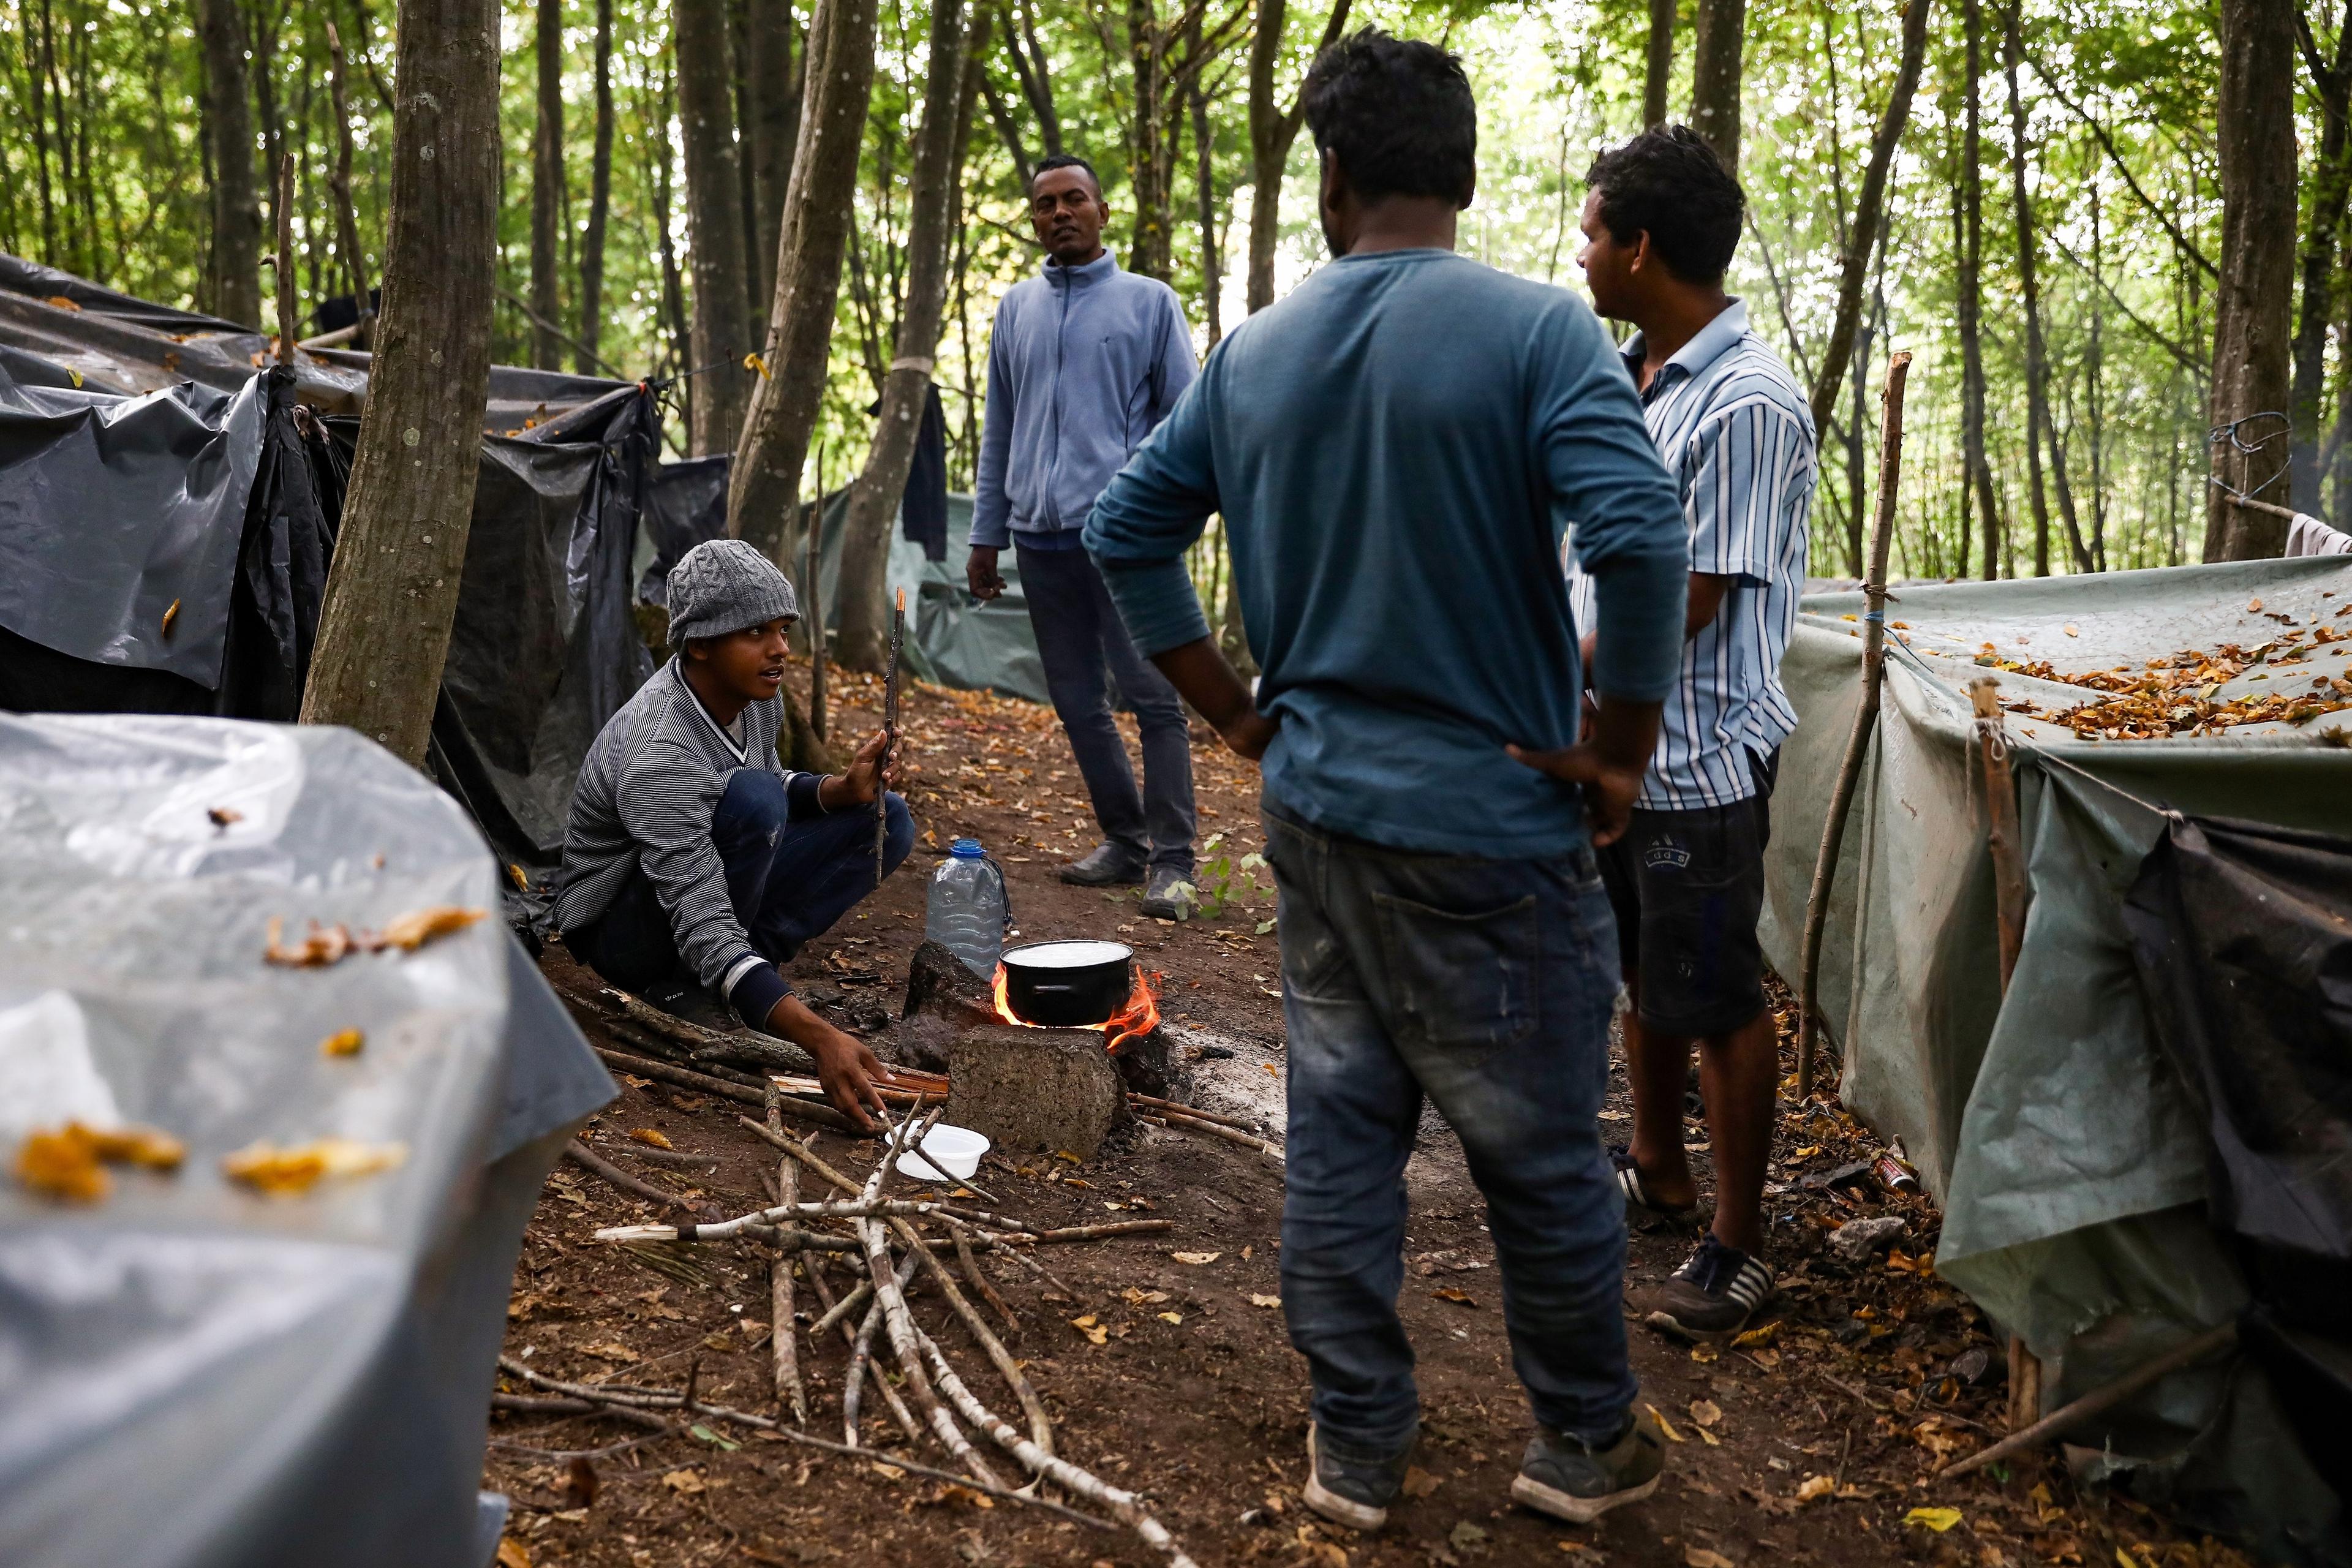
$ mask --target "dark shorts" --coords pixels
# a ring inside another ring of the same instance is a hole
[[[1769,806],[1777,772],[1778,750],[1767,758],[1749,753],[1757,795],[1725,806],[1693,810],[1633,809],[1626,834],[1598,852],[1601,872],[1615,917],[1623,967],[1637,976],[1635,1007],[1643,1028],[1664,1036],[1705,1037],[1728,1033],[1753,1020],[1765,1007],[1762,957],[1757,930],[1763,898],[1763,853],[1769,837]]]

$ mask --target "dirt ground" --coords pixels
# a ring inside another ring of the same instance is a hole
[[[1307,1384],[1276,1308],[1280,1171],[1231,1144],[1139,1124],[1087,1163],[992,1153],[978,1176],[1006,1211],[1044,1226],[1164,1217],[1171,1232],[1034,1249],[1052,1282],[998,1259],[986,1267],[1023,1325],[1006,1340],[1052,1412],[1059,1452],[1113,1484],[1139,1491],[1200,1563],[1347,1565],[1578,1563],[1717,1568],[1724,1564],[2064,1563],[2179,1568],[2243,1562],[2125,1498],[2076,1489],[2054,1458],[1939,1484],[1929,1472],[2003,1430],[2003,1355],[1972,1306],[1931,1272],[1939,1215],[1923,1196],[1805,1184],[1874,1153],[1875,1141],[1825,1099],[1799,1111],[1785,1100],[1769,1203],[1780,1296],[1742,1345],[1694,1348],[1630,1326],[1642,1396],[1671,1430],[1667,1482],[1654,1499],[1575,1530],[1509,1505],[1507,1490],[1530,1428],[1509,1363],[1483,1206],[1452,1134],[1433,1116],[1410,1169],[1410,1268],[1401,1309],[1419,1352],[1425,1428],[1408,1499],[1372,1536],[1322,1523],[1300,1507]],[[904,706],[918,852],[868,905],[796,962],[803,992],[886,1047],[921,922],[926,875],[955,835],[976,835],[1005,865],[1023,937],[1124,935],[1164,978],[1162,1007],[1191,1074],[1180,1099],[1251,1117],[1279,1140],[1282,1032],[1273,899],[1236,871],[1217,918],[1155,923],[1124,896],[1061,886],[1054,867],[1095,841],[1082,791],[1051,713],[1022,703],[924,689]],[[641,1568],[741,1563],[1140,1565],[1157,1559],[1131,1532],[1092,1529],[860,1458],[825,1455],[720,1421],[581,1463],[566,1456],[638,1435],[610,1418],[500,1413],[483,1482],[515,1500],[504,1563]],[[746,1240],[642,1250],[592,1242],[597,1226],[670,1218],[567,1161],[548,1180],[514,1281],[507,1354],[556,1378],[676,1389],[693,1375],[701,1399],[772,1415],[768,1248]],[[728,1215],[761,1206],[777,1156],[737,1123],[738,1103],[632,1077],[586,1137],[614,1164]],[[1204,835],[1225,835],[1205,861],[1257,848],[1255,772],[1200,735],[1194,752]],[[983,1401],[1015,1409],[968,1336],[919,1285],[913,1306]],[[844,1346],[806,1347],[813,1433],[839,1441]],[[1899,1214],[1906,1234],[1859,1266],[1827,1249],[1827,1231],[1847,1218]],[[1628,1284],[1658,1281],[1685,1257],[1694,1237],[1664,1228],[1633,1233]],[[873,723],[875,683],[835,673],[835,735]],[[951,1468],[935,1444],[915,1452],[885,1412],[868,1409],[866,1445]],[[862,1173],[877,1147],[825,1131],[816,1152]],[[694,1163],[636,1159],[636,1129],[656,1131]],[[557,944],[544,962],[560,986],[593,988]],[[1621,1070],[1604,1117],[1630,1126]],[[574,1008],[598,1044],[614,1044],[595,1008]],[[1706,1183],[1704,1123],[1692,1122],[1693,1163]],[[836,1295],[853,1278],[839,1260],[827,1269]]]

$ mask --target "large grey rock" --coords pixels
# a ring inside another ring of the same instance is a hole
[[[950,1047],[961,1029],[990,1025],[995,1018],[992,989],[941,944],[926,940],[910,960],[908,993],[895,1042],[902,1064],[934,1072],[949,1070]]]
[[[1832,1231],[1829,1238],[1832,1248],[1849,1260],[1858,1263],[1880,1247],[1889,1246],[1906,1232],[1906,1222],[1900,1215],[1883,1215],[1849,1221]]]
[[[1004,1152],[1067,1152],[1086,1160],[1092,1157],[1109,1131],[1125,1115],[1125,1087],[1097,1028],[1048,1029],[989,1023],[957,1030],[947,1051],[950,1089],[945,1121],[982,1132]]]

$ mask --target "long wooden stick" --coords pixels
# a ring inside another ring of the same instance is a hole
[[[294,363],[298,339],[299,309],[293,263],[292,217],[294,154],[289,152],[282,155],[276,174],[274,198],[277,246],[275,265],[279,323],[278,362],[282,364]]]
[[[1861,696],[1832,795],[1809,896],[1801,954],[1800,994],[1801,1016],[1796,1095],[1801,1104],[1811,1095],[1819,1018],[1818,979],[1820,953],[1843,837],[1863,763],[1868,752],[1879,712],[1884,668],[1885,579],[1900,474],[1904,392],[1912,356],[1907,351],[1891,354],[1882,399],[1884,413],[1877,493],[1866,582]]]
[[[2200,1334],[1989,1447],[1945,1467],[1936,1474],[1942,1479],[1954,1478],[2021,1453],[2108,1409],[2165,1376],[2236,1341],[2236,1326],[2233,1321]]]
[[[897,592],[893,621],[888,640],[884,700],[884,740],[877,765],[877,783],[875,802],[875,886],[878,891],[886,874],[886,846],[887,824],[887,784],[889,761],[896,742],[899,716],[900,660],[905,631],[905,592],[903,587]]]
[[[798,1367],[798,1338],[793,1270],[797,1260],[790,1252],[780,1252],[771,1262],[772,1362],[775,1395],[780,1406],[789,1405],[797,1425],[807,1424],[807,1400]],[[777,1190],[781,1204],[789,1207],[798,1202],[798,1165],[787,1157],[778,1160]],[[783,1136],[780,1111],[775,1102],[781,1097],[772,1089],[767,1111],[770,1131],[780,1138]]]
[[[572,1140],[567,1142],[564,1152],[567,1157],[620,1190],[699,1218],[703,1211],[698,1205],[684,1198],[642,1181],[617,1168]],[[675,1233],[674,1227],[651,1227],[656,1230]]]

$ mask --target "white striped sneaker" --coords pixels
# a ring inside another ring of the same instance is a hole
[[[1772,1275],[1759,1258],[1723,1244],[1711,1233],[1703,1237],[1696,1252],[1654,1294],[1644,1320],[1649,1326],[1690,1338],[1738,1332],[1774,1292]]]

